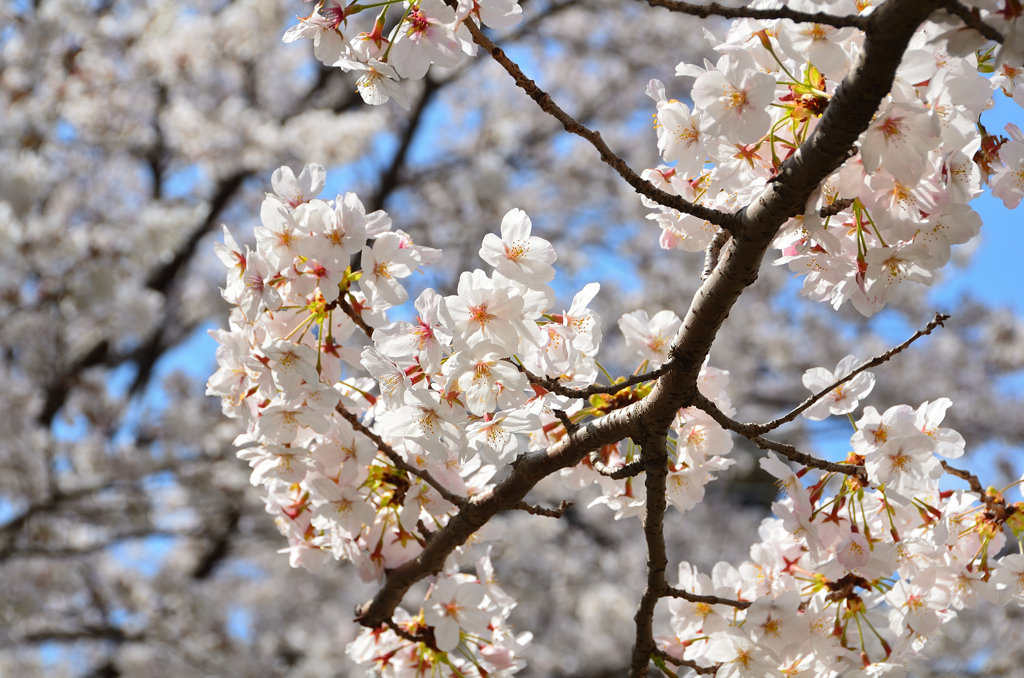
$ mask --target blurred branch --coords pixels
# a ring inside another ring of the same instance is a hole
[[[813,23],[837,28],[854,27],[863,30],[867,28],[868,20],[866,16],[854,15],[840,16],[822,12],[814,13],[801,12],[785,7],[769,9],[755,9],[748,7],[727,7],[714,2],[704,6],[677,0],[645,0],[651,7],[663,7],[675,12],[686,14],[704,19],[713,16],[729,19],[747,18],[761,20],[787,19],[799,23]]]
[[[961,19],[967,27],[975,30],[987,39],[1003,44],[1005,39],[1002,33],[981,19],[978,9],[969,7],[958,0],[950,0],[945,4],[945,9],[951,14]]]

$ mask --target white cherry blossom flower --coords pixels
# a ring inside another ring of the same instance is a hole
[[[722,56],[715,68],[700,75],[694,84],[691,96],[696,106],[703,110],[707,117],[707,134],[722,136],[729,140],[744,144],[755,143],[767,132],[772,119],[766,109],[773,99],[776,85],[775,78],[758,70],[750,54],[743,51],[734,51]]]
[[[501,239],[490,233],[484,236],[479,255],[498,272],[511,279],[529,286],[547,283],[555,277],[555,271],[552,265],[556,259],[556,254],[549,241],[531,235],[532,225],[531,220],[525,212],[519,209],[512,209],[504,216],[501,226]]]
[[[639,310],[622,316],[619,321],[619,326],[626,340],[627,346],[639,353],[642,358],[650,362],[652,367],[658,367],[668,359],[668,352],[672,341],[682,322],[676,314],[669,310],[660,311],[649,319],[646,310]]]
[[[857,376],[832,390],[802,413],[805,418],[813,420],[822,420],[831,415],[842,415],[855,411],[859,404],[859,400],[867,396],[873,388],[875,381],[874,375],[869,372],[861,372]],[[856,358],[851,355],[841,359],[834,372],[818,367],[807,370],[803,377],[803,385],[815,394],[851,373],[857,365]]]

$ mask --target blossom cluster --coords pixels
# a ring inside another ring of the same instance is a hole
[[[266,507],[287,539],[292,565],[316,568],[332,557],[352,561],[366,581],[381,580],[385,572],[417,557],[433,532],[446,524],[460,502],[491,487],[523,451],[545,447],[566,433],[555,410],[577,420],[607,411],[610,403],[597,397],[586,407],[541,385],[552,379],[564,390],[592,385],[599,372],[595,357],[602,338],[600,316],[588,306],[600,289],[596,282],[585,286],[562,313],[553,313],[556,252],[548,241],[532,235],[532,223],[524,211],[513,209],[503,218],[500,233],[485,236],[479,255],[492,269],[462,273],[456,294],[443,297],[428,287],[414,300],[415,319],[390,321],[387,313],[410,299],[402,280],[440,259],[440,251],[416,244],[381,211],[368,214],[355,193],[319,200],[326,181],[323,167],[308,164],[297,177],[287,166],[275,172],[255,231],[256,249],[241,248],[227,231],[215,250],[229,270],[222,296],[234,305],[228,330],[216,330],[219,369],[209,380],[207,394],[221,396],[224,413],[243,422],[239,456],[252,466],[251,482],[267,490]],[[474,555],[472,544],[457,551],[433,585],[418,616],[401,618],[407,635],[430,627],[435,644],[412,643],[389,630],[378,630],[352,647],[350,654],[364,662],[387,655],[391,664],[446,662],[490,672],[518,669],[517,649],[529,639],[512,635],[505,620],[515,603],[495,584],[488,554]],[[690,507],[700,499],[711,472],[727,464],[706,452],[706,438],[732,446],[727,433],[701,413],[680,414],[681,457],[678,462],[678,504]],[[649,320],[643,311],[624,316],[619,325],[648,365],[660,365],[680,320],[665,310]],[[728,409],[723,374],[707,367],[708,394]],[[489,526],[470,541],[481,546],[497,536]],[[477,577],[460,572],[469,561],[476,561]],[[613,397],[640,397],[628,388]]]
[[[865,467],[866,478],[827,473],[812,479],[803,471],[795,472],[772,452],[760,464],[775,480],[785,496],[773,504],[774,517],[765,519],[758,532],[762,540],[751,547],[749,560],[737,566],[719,562],[708,576],[685,562],[679,565],[676,589],[692,595],[670,601],[672,634],[659,637],[659,644],[668,655],[697,667],[720,665],[716,676],[848,675],[904,675],[902,668],[957,611],[985,602],[1024,604],[1024,556],[1016,554],[995,558],[1007,540],[1003,526],[1016,509],[1007,507],[1001,494],[943,490],[938,486],[944,459],[956,459],[964,453],[965,441],[956,431],[940,426],[951,401],[943,398],[916,408],[900,404],[881,413],[865,406],[851,436],[848,462]],[[828,401],[832,416],[851,416],[858,408],[857,396],[837,390]],[[865,396],[873,382],[866,378],[856,390]],[[849,372],[852,356],[839,365],[836,373]],[[1008,521],[1019,535],[1019,516]],[[819,367],[804,379],[813,382]],[[698,596],[719,597],[722,603]]]
[[[849,159],[821,184],[808,203],[805,214],[788,221],[773,242],[782,255],[775,262],[803,276],[803,295],[839,307],[848,300],[864,316],[878,312],[905,280],[931,285],[935,272],[950,260],[951,246],[965,243],[980,232],[981,218],[969,205],[987,183],[1008,208],[1016,207],[1024,194],[1024,134],[1013,124],[1006,126],[1009,139],[993,136],[980,123],[981,114],[994,105],[993,95],[998,91],[1024,105],[1024,55],[984,48],[984,40],[953,39],[947,26],[928,22],[916,33],[897,71],[895,82]],[[643,174],[659,188],[695,203],[729,213],[751,203],[775,180],[783,162],[809,137],[825,113],[840,81],[849,73],[862,49],[863,33],[854,29],[785,20],[760,21],[746,19],[735,22],[722,41],[705,31],[720,58],[701,67],[680,62],[675,75],[695,79],[689,94],[694,107],[667,96],[665,84],[652,79],[647,93],[655,101],[658,148],[666,164]],[[703,252],[718,228],[703,219],[645,200],[656,212],[647,216],[661,228],[661,247]],[[825,3],[833,14],[857,14],[853,1]],[[994,21],[1001,15],[982,12]]]
[[[427,288],[412,302],[416,312],[394,311],[411,300],[405,279],[440,260],[441,252],[415,243],[381,211],[369,213],[354,193],[323,201],[324,169],[310,164],[298,176],[281,167],[261,211],[255,250],[240,248],[227,232],[217,252],[230,270],[223,295],[234,306],[228,331],[217,331],[219,368],[207,391],[223,398],[224,414],[240,419],[246,430],[236,441],[284,536],[292,565],[314,568],[332,558],[351,561],[365,580],[383,582],[387,572],[412,561],[467,503],[509,475],[522,454],[555,445],[577,424],[639,402],[653,391],[643,380],[596,389],[602,319],[589,306],[600,290],[595,282],[582,288],[567,309],[554,306],[555,251],[521,210],[511,209],[478,252],[491,269],[462,272],[452,296]],[[683,562],[671,610],[673,635],[661,637],[658,660],[730,675],[896,674],[957,611],[985,600],[1019,602],[1024,565],[1018,555],[997,559],[1008,525],[1019,537],[1021,509],[974,481],[969,492],[939,489],[939,479],[965,448],[962,436],[940,426],[950,400],[855,413],[875,382],[850,356],[834,369],[809,370],[804,385],[824,395],[802,410],[807,419],[847,416],[855,427],[846,464],[817,464],[825,473],[795,472],[773,453],[761,463],[784,490],[746,564],[717,566],[709,577]],[[1016,42],[999,51],[927,22],[911,42],[889,93],[847,160],[812,193],[804,215],[791,219],[774,238],[782,263],[805,275],[804,294],[839,307],[847,299],[866,316],[881,309],[904,279],[926,283],[950,257],[950,247],[976,236],[981,220],[968,204],[987,185],[1012,209],[1024,195],[1024,133],[1009,125],[1010,140],[990,136],[978,122],[997,88],[1021,103]],[[853,28],[743,19],[712,45],[722,56],[703,67],[680,64],[676,75],[694,78],[691,107],[668,97],[664,83],[651,81],[647,92],[657,103],[658,149],[668,164],[643,174],[655,187],[726,214],[755,202],[815,129],[862,49],[863,34]],[[516,602],[497,585],[488,547],[500,531],[488,523],[449,555],[414,614],[399,608],[388,624],[364,632],[347,653],[387,675],[509,676],[521,668],[529,634],[514,634],[508,620]],[[438,0],[341,5],[322,0],[284,39],[310,38],[321,62],[364,73],[356,86],[368,102],[408,104],[398,80],[423,77],[431,64],[452,68],[476,50],[469,34],[476,21],[500,28],[518,22],[520,7],[510,2],[458,3],[457,10]],[[702,501],[707,483],[731,464],[729,373],[704,363],[697,385],[705,406],[678,409],[669,431],[666,500],[682,512]],[[608,505],[619,519],[644,514],[646,501],[635,444],[626,438],[595,451],[562,476],[572,490],[598,484],[601,494],[590,505]],[[618,323],[626,343],[643,361],[636,374],[664,365],[683,322],[668,310],[625,314]],[[666,247],[700,252],[712,245],[718,226],[646,199]],[[355,34],[348,21],[372,6],[383,8],[369,31]],[[869,13],[870,5],[837,0],[824,8],[842,14]],[[405,12],[386,38],[383,30],[392,4]]]
[[[403,3],[397,0],[366,4],[352,2],[343,7],[335,0],[320,0],[313,12],[287,31],[283,38],[286,43],[306,38],[313,41],[315,58],[327,66],[358,73],[357,90],[367,104],[380,105],[392,99],[405,109],[409,109],[408,96],[400,83],[403,79],[418,80],[425,76],[431,64],[446,68],[456,67],[468,56],[474,56],[478,50],[465,23],[471,18],[491,28],[506,28],[519,23],[523,11],[515,0],[461,0],[453,7],[440,0],[419,0]],[[361,23],[359,15],[374,8],[380,8],[372,24],[360,26],[368,30],[359,31],[356,26]],[[401,18],[390,30],[385,31],[389,11],[401,12]]]

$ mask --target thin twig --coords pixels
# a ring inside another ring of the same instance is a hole
[[[712,605],[725,605],[734,607],[738,609],[747,609],[752,605],[752,601],[747,601],[733,600],[711,595],[703,595],[695,594],[679,589],[673,587],[669,587],[666,592],[666,597],[680,598],[690,602],[707,604]]]
[[[731,429],[744,436],[757,435],[774,430],[785,424],[790,422],[817,402],[843,384],[849,381],[866,370],[884,363],[907,348],[918,339],[931,333],[936,327],[940,327],[950,316],[946,314],[936,313],[933,319],[923,328],[899,345],[880,355],[875,357],[859,366],[848,374],[808,398],[792,411],[783,416],[769,422],[761,424],[753,424],[733,422],[736,427]]]
[[[737,215],[723,212],[687,201],[681,197],[667,193],[645,180],[627,165],[625,161],[611,150],[598,132],[591,130],[560,108],[548,94],[522,72],[518,65],[490,40],[472,20],[467,20],[463,23],[469,30],[475,42],[490,54],[514,79],[516,84],[547,113],[560,122],[565,130],[588,141],[598,152],[602,161],[613,169],[637,192],[662,205],[699,218],[731,231],[741,218]]]
[[[529,504],[524,501],[519,504],[515,509],[524,511],[533,515],[537,515],[554,518],[561,518],[564,514],[574,503],[563,500],[557,508],[551,509]]]
[[[378,449],[387,456],[390,461],[398,468],[421,479],[437,491],[445,500],[462,509],[468,500],[452,492],[439,482],[426,470],[417,468],[408,463],[389,445],[378,435],[364,425],[355,414],[347,410],[343,405],[340,404],[334,409],[357,430],[361,432],[377,445]]]
[[[347,316],[355,322],[365,334],[368,337],[372,337],[373,328],[369,326],[358,312],[347,301],[343,295],[340,295],[337,300],[338,306],[345,312]]]
[[[839,473],[858,478],[864,485],[868,484],[864,468],[860,466],[830,462],[799,451],[794,446],[766,439],[760,436],[749,432],[749,425],[736,422],[719,410],[715,404],[698,392],[694,400],[694,406],[706,413],[724,428],[740,434],[762,449],[778,452],[792,461],[808,467],[834,473]]]
[[[526,375],[531,384],[535,384],[551,392],[565,397],[583,399],[600,394],[613,394],[641,383],[656,380],[674,368],[675,364],[669,361],[660,367],[649,372],[629,377],[619,382],[608,385],[599,385],[595,384],[584,388],[574,388],[565,386],[556,377],[544,377],[533,373],[521,364],[508,360],[522,373]]]
[[[698,674],[705,675],[716,673],[719,665],[705,667],[698,665],[695,661],[676,658],[662,650],[656,649],[651,654],[652,657],[657,657],[665,661],[678,666],[684,666],[691,669]]]
[[[942,459],[941,464],[946,472],[968,482],[971,491],[979,495],[981,501],[985,504],[986,508],[993,518],[1001,524],[1010,518],[1018,510],[1013,506],[1007,506],[1005,499],[1001,495],[988,492],[983,488],[977,476],[967,471],[952,466]]]
[[[561,422],[568,434],[571,434],[578,426],[578,424],[573,423],[566,412],[560,409],[554,409],[553,413],[557,419]]]
[[[976,9],[973,9],[956,0],[950,0],[946,5],[945,10],[961,19],[967,27],[975,30],[987,39],[1003,44],[1005,39],[1002,33],[982,20]]]
[[[730,19],[748,18],[762,20],[786,19],[800,23],[812,23],[841,28],[852,27],[866,30],[868,23],[868,17],[855,15],[838,16],[821,12],[815,13],[800,12],[786,7],[774,9],[754,9],[747,7],[727,7],[715,2],[708,5],[701,5],[675,0],[646,0],[651,7],[663,7],[672,11],[702,18],[717,16]]]
[[[415,643],[422,643],[436,650],[429,638],[411,634],[411,633],[402,628],[392,619],[385,620],[385,625],[392,630],[395,634],[408,641]]]

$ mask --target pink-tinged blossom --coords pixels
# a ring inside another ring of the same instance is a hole
[[[405,369],[373,347],[368,347],[363,350],[360,363],[379,383],[379,391],[385,406],[389,409],[393,409],[403,406],[406,391],[412,387],[412,383]]]
[[[539,429],[542,425],[537,414],[519,411],[500,411],[483,420],[470,423],[467,428],[467,438],[470,449],[478,450],[485,462],[499,466],[504,466],[516,458],[520,449],[520,443],[517,434],[528,434]]]
[[[326,433],[329,427],[328,420],[321,414],[313,411],[300,401],[287,401],[282,398],[265,407],[256,422],[256,433],[270,441],[282,444],[289,444],[295,440],[300,427],[304,427],[312,430],[317,433]]]
[[[868,541],[860,532],[849,532],[837,548],[836,553],[839,563],[848,570],[853,570],[864,567],[869,562],[871,555],[871,549]]]
[[[530,218],[522,209],[511,209],[503,218],[501,226],[501,239],[491,233],[485,234],[479,255],[498,272],[511,279],[529,286],[534,286],[551,281],[555,276],[555,271],[552,265],[557,257],[554,249],[547,240],[531,235],[532,225]]]
[[[586,284],[583,289],[574,296],[570,309],[563,314],[562,321],[573,333],[572,346],[583,353],[590,354],[597,351],[602,338],[601,321],[600,315],[588,307],[589,304],[600,290],[600,284],[595,282]]]
[[[900,635],[909,629],[916,634],[927,636],[935,632],[941,624],[938,611],[946,607],[948,601],[943,594],[934,587],[936,573],[934,569],[923,572],[911,582],[904,579],[899,579],[885,597],[891,608],[889,615],[890,630]]]
[[[1017,553],[1001,557],[989,582],[995,587],[999,605],[1005,605],[1010,602],[1014,602],[1020,605],[1024,605],[1024,554]]]
[[[455,578],[444,578],[435,584],[427,604],[424,609],[425,621],[434,627],[434,634],[438,649],[447,652],[455,649],[459,644],[461,631],[476,635],[486,635],[491,616],[480,608],[484,598],[484,589],[480,584],[472,582],[459,583]]]
[[[512,355],[518,348],[521,334],[525,334],[525,327],[521,333],[524,298],[517,295],[509,295],[510,289],[496,284],[482,270],[478,269],[470,273],[465,271],[461,274],[457,290],[459,295],[446,297],[440,311],[445,323],[453,333],[454,346],[456,350],[465,350],[470,346],[481,341],[489,341],[497,344],[506,355]]]
[[[348,268],[351,255],[361,251],[367,241],[365,209],[356,194],[350,192],[336,198],[333,209],[326,203],[316,200],[305,213],[306,222],[310,235],[299,242],[298,253],[319,263],[329,270],[343,272]]]
[[[276,195],[284,204],[293,209],[315,197],[323,190],[326,182],[326,171],[321,165],[312,163],[304,166],[297,178],[290,167],[283,166],[274,171],[271,180],[272,186]]]
[[[433,289],[428,288],[422,292],[415,302],[415,306],[419,314],[415,323],[406,321],[398,321],[374,330],[372,338],[380,353],[397,357],[412,356],[418,359],[424,371],[429,374],[435,374],[441,367],[442,347],[450,345],[452,340],[452,333],[440,323],[439,310],[443,300]]]
[[[747,610],[744,629],[750,632],[757,641],[782,655],[787,647],[803,642],[808,632],[808,623],[806,618],[799,613],[802,597],[794,591],[785,591],[777,597],[760,597]]]
[[[889,440],[877,450],[865,456],[865,468],[870,482],[875,485],[885,485],[900,496],[889,495],[890,500],[902,504],[927,487],[927,482],[935,479],[942,475],[943,471],[939,461],[933,456],[934,443],[927,435],[916,433],[912,435]]]
[[[928,109],[901,102],[890,102],[877,115],[875,119],[861,137],[861,155],[864,167],[870,174],[882,167],[904,184],[913,185],[921,178],[925,168],[926,154],[941,143],[939,124]]]
[[[836,387],[802,413],[805,418],[817,421],[825,419],[831,415],[842,415],[855,411],[859,404],[860,399],[865,397],[872,391],[875,381],[874,375],[869,372],[861,372],[850,380]],[[851,355],[841,359],[834,372],[818,367],[807,370],[802,379],[804,386],[814,393],[818,393],[849,374],[854,370],[857,364],[856,358]]]
[[[455,21],[455,10],[447,6],[440,0],[421,0],[411,7],[405,21],[397,27],[398,33],[392,44],[390,61],[401,77],[415,80],[424,77],[431,62],[445,68],[450,68],[459,64],[463,57],[462,46],[452,27]]]
[[[949,398],[940,398],[931,402],[926,401],[918,408],[916,416],[916,425],[921,432],[929,436],[935,443],[935,453],[950,459],[960,458],[965,452],[966,442],[961,434],[952,429],[940,427],[946,411],[953,404]]]
[[[359,62],[353,62],[349,70],[364,72],[356,81],[356,89],[366,104],[373,105],[381,105],[392,99],[405,110],[410,110],[410,102],[407,94],[398,80],[398,74],[392,66],[373,57],[365,63]]]
[[[314,385],[319,384],[319,375],[316,369],[318,354],[316,350],[308,346],[294,343],[281,339],[276,339],[269,343],[260,347],[260,351],[271,360],[271,370],[276,386],[282,391],[289,393],[293,392],[304,382]]]
[[[694,84],[691,96],[696,107],[702,109],[707,121],[706,134],[719,135],[729,140],[743,144],[755,143],[767,132],[772,119],[766,109],[774,100],[776,84],[774,76],[758,71],[751,55],[743,51],[733,51],[722,57],[715,68],[700,75]]]
[[[338,27],[334,21],[314,12],[309,18],[299,18],[299,24],[291,27],[284,34],[282,41],[286,43],[294,42],[300,39],[312,39],[314,55],[319,61],[328,66],[334,66],[339,59],[343,57],[346,48],[345,39]]]
[[[784,21],[777,27],[776,36],[786,54],[799,61],[806,61],[831,80],[839,81],[845,76],[849,66],[850,57],[843,45],[854,32],[853,28],[839,28],[817,23],[803,23],[795,24],[789,21]]]
[[[394,411],[381,416],[380,425],[383,434],[397,438],[406,438],[421,445],[424,450],[438,458],[447,458],[449,449],[457,451],[463,447],[465,439],[461,426],[466,415],[458,413],[447,400],[441,398],[436,392],[421,388],[406,390],[404,397],[405,404]]]
[[[1003,201],[1004,205],[1007,209],[1014,209],[1019,205],[1024,194],[1024,144],[1015,139],[1011,138],[999,148],[999,158],[1002,164],[996,167],[991,180],[992,194]]]
[[[401,238],[393,233],[384,233],[375,240],[372,248],[364,247],[362,251],[362,273],[358,284],[375,306],[380,302],[393,306],[403,304],[408,298],[408,293],[397,279],[410,276],[416,263],[413,253],[408,249],[403,248]]]
[[[933,278],[932,268],[936,265],[929,255],[924,245],[910,242],[901,242],[889,247],[877,247],[870,249],[865,256],[867,270],[865,274],[867,283],[867,295],[877,301],[887,301],[901,282],[909,280],[927,285],[931,285]]]
[[[707,649],[704,656],[708,659],[721,664],[716,673],[716,678],[744,678],[748,676],[760,678],[781,678],[782,674],[777,668],[778,660],[767,647],[757,644],[749,635],[738,629],[731,628],[720,632],[709,635]]]
[[[939,265],[945,265],[951,258],[951,246],[965,243],[979,234],[982,223],[981,216],[966,204],[951,204],[940,213],[928,219],[919,229],[913,241],[924,246],[929,256]]]
[[[254,229],[259,251],[265,255],[269,264],[277,271],[282,271],[292,266],[295,257],[299,254],[299,242],[309,234],[299,220],[303,216],[294,212],[274,196],[267,196],[261,207],[261,220],[263,225]]]
[[[511,363],[504,360],[506,356],[499,346],[489,342],[481,342],[472,346],[469,350],[457,352],[448,359],[442,370],[448,381],[446,387],[449,392],[457,390],[462,391],[465,404],[471,413],[480,416],[494,411],[499,390],[522,391],[529,387],[526,377]]]
[[[263,446],[247,448],[238,451],[237,457],[243,461],[247,461],[253,470],[250,477],[250,483],[254,486],[260,485],[275,479],[287,483],[296,483],[302,481],[308,471],[316,470],[308,451],[304,448],[295,448],[269,443]]]
[[[670,310],[664,310],[655,314],[653,318],[649,318],[645,309],[622,315],[618,324],[628,347],[635,351],[653,367],[658,367],[668,359],[668,351],[674,338],[682,323],[678,316]]]
[[[891,439],[921,432],[915,422],[916,414],[912,408],[906,405],[898,405],[888,409],[881,416],[874,407],[870,406],[865,407],[861,417],[857,422],[857,429],[851,437],[851,445],[855,453],[865,456],[875,451]]]
[[[225,300],[237,304],[242,310],[247,321],[254,322],[263,309],[274,311],[280,308],[283,302],[281,295],[271,281],[276,276],[275,272],[262,254],[252,251],[246,248],[246,269],[241,278],[241,284],[236,298],[230,295],[231,290],[224,290]]]
[[[359,535],[365,525],[373,523],[376,512],[357,491],[354,487],[346,484],[340,485],[331,479],[317,474],[305,482],[310,492],[310,497],[315,508],[311,523],[315,528],[339,533],[346,538],[353,539]]]

